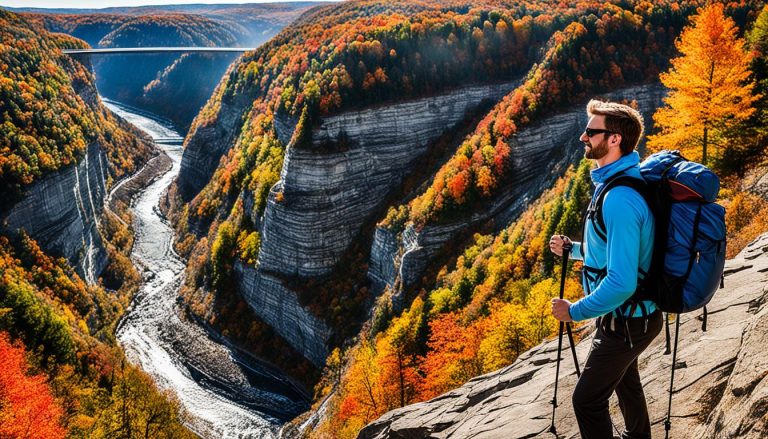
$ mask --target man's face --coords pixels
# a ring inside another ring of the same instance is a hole
[[[585,131],[580,137],[585,146],[584,158],[597,160],[602,158],[609,153],[608,140],[611,134],[607,133],[599,133],[589,137]],[[590,118],[586,128],[592,129],[605,130],[605,117],[601,115],[595,115]]]

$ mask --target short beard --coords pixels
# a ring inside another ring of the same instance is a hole
[[[588,159],[598,160],[602,158],[607,154],[609,150],[606,139],[603,139],[599,144],[593,147],[587,147],[585,151],[584,157]]]

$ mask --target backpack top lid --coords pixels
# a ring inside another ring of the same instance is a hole
[[[704,165],[689,161],[681,155],[679,151],[664,150],[651,155],[640,164],[640,173],[648,183],[656,183],[664,180],[668,181],[671,197],[678,201],[701,200],[708,202],[714,202],[719,192],[720,184],[718,176]]]

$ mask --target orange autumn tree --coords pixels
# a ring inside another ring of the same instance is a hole
[[[430,399],[457,387],[470,379],[483,373],[483,359],[480,354],[480,347],[489,328],[490,321],[483,319],[477,320],[466,326],[462,325],[458,313],[441,314],[429,323],[431,331],[430,339],[428,343],[430,353],[424,358],[423,367],[425,378],[421,388],[421,399]]]
[[[52,396],[44,375],[31,375],[27,373],[27,363],[25,357],[25,348],[11,344],[7,333],[0,331],[0,438],[64,438],[67,432],[61,425],[63,410],[58,405]]]
[[[720,156],[737,145],[731,144],[727,128],[751,116],[754,111],[753,104],[758,97],[752,94],[754,84],[748,80],[750,73],[750,56],[745,50],[744,40],[737,37],[737,28],[733,20],[724,14],[724,6],[720,3],[712,3],[699,11],[698,15],[693,18],[693,25],[685,29],[676,44],[681,56],[671,60],[672,66],[669,71],[660,75],[661,82],[670,90],[664,106],[657,110],[653,118],[660,132],[648,137],[648,147],[654,151],[665,149],[679,149],[690,159],[707,164],[709,158]],[[716,147],[715,155],[708,149],[712,146]]]

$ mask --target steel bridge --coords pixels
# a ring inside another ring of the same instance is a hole
[[[65,54],[74,55],[101,55],[124,54],[168,53],[232,53],[252,51],[256,48],[226,47],[133,47],[131,48],[108,48],[74,49],[65,49],[61,51]]]

